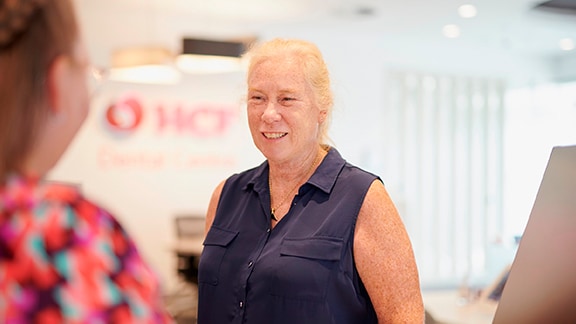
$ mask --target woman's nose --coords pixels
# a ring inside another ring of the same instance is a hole
[[[278,110],[276,104],[272,101],[270,101],[266,106],[263,112],[262,116],[262,120],[269,123],[278,121],[281,119],[281,115]]]

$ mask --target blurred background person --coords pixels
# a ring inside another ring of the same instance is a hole
[[[132,240],[111,214],[83,197],[76,188],[46,183],[43,178],[59,160],[85,119],[91,102],[87,81],[90,63],[81,35],[72,0],[0,0],[0,323],[163,323],[172,321],[162,305],[160,286],[155,273],[144,262]]]
[[[314,44],[299,40],[274,39],[253,48],[247,55],[250,59],[248,74],[247,110],[249,126],[254,143],[267,160],[259,166],[231,176],[216,187],[209,205],[206,226],[207,234],[199,266],[199,299],[198,320],[200,324],[249,323],[424,323],[424,311],[417,269],[410,241],[402,221],[380,178],[346,162],[334,147],[328,145],[327,131],[333,103],[328,70],[320,52]]]

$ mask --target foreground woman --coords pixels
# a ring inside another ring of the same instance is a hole
[[[85,119],[89,105],[89,91],[87,85],[89,61],[79,32],[72,0],[0,0],[0,323],[166,323],[172,321],[162,306],[159,283],[155,275],[142,259],[133,242],[113,216],[85,198],[73,188],[46,184],[42,179],[58,161]]]

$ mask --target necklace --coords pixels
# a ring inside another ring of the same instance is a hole
[[[317,156],[311,165],[305,173],[300,181],[297,181],[295,186],[289,191],[287,193],[281,200],[280,203],[278,203],[276,207],[272,207],[272,196],[271,191],[272,193],[270,175],[268,180],[269,184],[270,197],[271,211],[271,216],[273,220],[278,221],[278,220],[275,214],[275,211],[283,205],[286,201],[294,192],[301,182],[310,172],[319,161],[322,155],[321,154],[317,154]]]

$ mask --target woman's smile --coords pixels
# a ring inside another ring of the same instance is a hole
[[[263,132],[262,134],[268,139],[279,139],[284,137],[289,133],[283,132]]]

